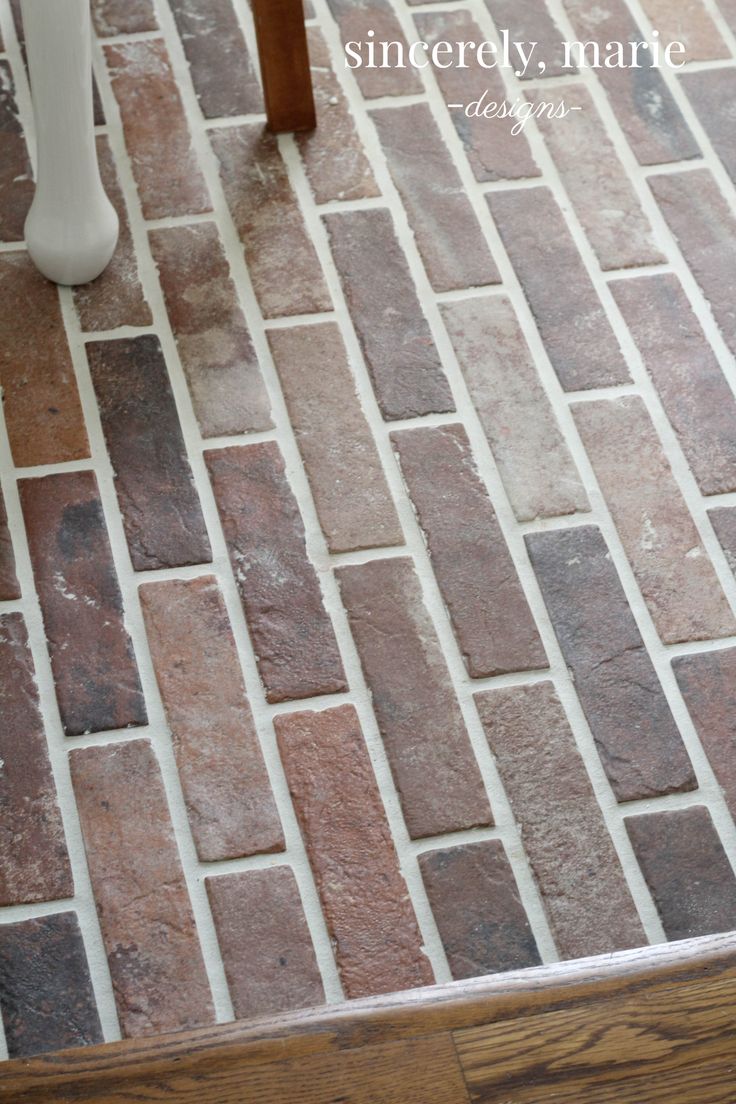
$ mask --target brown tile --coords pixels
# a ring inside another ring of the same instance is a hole
[[[403,543],[403,534],[388,487],[374,440],[360,405],[339,328],[333,322],[271,331],[269,339],[293,427],[306,469],[320,522],[331,551],[337,552]]]
[[[418,860],[428,897],[447,957],[453,979],[457,980],[538,965],[541,960],[517,887],[513,873],[500,839],[427,852],[419,855]]]
[[[346,996],[353,998],[411,988],[433,983],[432,969],[422,949],[422,940],[395,849],[357,716],[351,705],[319,713],[307,712],[279,716],[275,720],[279,748],[326,919]]]
[[[149,239],[159,274],[170,322],[187,379],[197,420],[203,437],[236,434],[271,428],[270,403],[233,279],[215,223],[209,222],[150,231]]]
[[[736,576],[736,510],[730,507],[722,507],[708,511],[708,515],[712,524],[717,537],[723,549],[727,561],[732,571]]]
[[[553,935],[562,958],[575,958],[638,946],[647,941],[616,852],[565,713],[551,681],[531,686],[489,691],[476,695],[481,721],[520,829],[522,842],[537,882]]]
[[[206,884],[236,1019],[246,1019],[320,1005],[325,1001],[323,986],[294,875],[290,867],[279,867],[207,878]]]
[[[164,42],[157,39],[133,41],[105,47],[105,55],[114,93],[119,105],[125,138],[144,217],[148,219],[203,213],[211,210],[209,193],[194,150],[178,88]]]
[[[0,385],[3,391],[4,414],[14,462],[18,466],[31,466],[80,459],[90,455],[82,411],[59,303],[58,289],[39,274],[25,253],[3,253],[0,257]]]
[[[215,577],[209,576],[192,580],[173,580],[141,586],[140,593],[154,669],[166,712],[189,819],[199,857],[203,861],[224,860],[257,853],[284,850],[283,833],[246,693],[230,622]]]
[[[98,36],[104,37],[153,31],[158,29],[152,0],[92,0],[92,14],[95,31]]]
[[[499,192],[487,197],[497,227],[528,301],[549,358],[565,391],[581,390],[629,382],[629,374],[623,356],[604,309],[558,206],[550,190],[542,187],[515,191]],[[564,297],[558,293],[561,287],[567,289]]]
[[[67,736],[147,724],[147,718],[136,662],[124,622],[123,606],[110,548],[96,478],[92,472],[81,471],[21,481],[19,487],[36,584],[44,622],[62,723]]]
[[[732,815],[736,815],[736,648],[720,650],[678,657],[673,660],[672,666],[687,707],[707,756],[729,805]]]
[[[0,731],[0,801],[2,805],[2,820],[0,856],[0,905],[5,906],[73,897],[74,888],[56,790],[49,760],[34,671],[24,619],[21,613],[0,614],[0,711],[3,721]]]
[[[348,689],[331,621],[324,607],[318,577],[307,557],[303,524],[296,501],[287,482],[283,460],[276,443],[267,443],[213,450],[205,454],[236,580],[239,588],[268,701],[276,702],[338,692]]]
[[[589,526],[528,535],[527,546],[554,629],[615,796],[620,802],[694,789],[697,780],[653,666],[640,635],[604,539],[597,528]]]
[[[21,595],[21,590],[16,574],[15,559],[4,499],[0,489],[0,601],[19,599]]]
[[[375,111],[373,117],[393,179],[401,196],[432,286],[438,292],[499,283],[500,275],[487,246],[477,217],[470,203],[448,149],[444,142],[428,105],[423,103]]]
[[[133,741],[75,750],[69,756],[91,881],[107,956],[123,1036],[140,1036],[201,1026],[214,1022],[214,1011],[191,906],[170,819],[159,767],[149,741]]]
[[[87,354],[107,446],[115,476],[115,485],[133,566],[136,571],[210,562],[211,551],[199,500],[193,479],[164,359],[158,337],[149,335],[87,344]]]
[[[0,1006],[9,1058],[26,1058],[41,1053],[104,1042],[89,972],[89,967],[76,913],[66,912],[0,925]]]
[[[684,73],[680,75],[681,82],[716,153],[721,159],[732,181],[736,182],[736,160],[732,140],[732,126],[728,106],[736,92],[736,67],[728,67],[692,73]]]
[[[434,74],[445,102],[462,106],[448,109],[458,135],[463,144],[474,176],[478,181],[510,180],[540,176],[540,171],[534,159],[524,131],[512,135],[514,120],[499,118],[467,118],[465,106],[485,96],[485,103],[504,100],[508,97],[499,69],[485,69],[479,65],[473,53],[469,52],[466,57],[467,69],[454,64],[446,68],[434,67]],[[432,47],[439,41],[459,42],[463,41],[482,42],[486,37],[467,11],[418,13],[414,18],[420,38]]]
[[[489,804],[440,647],[422,600],[421,589],[410,558],[392,559],[339,568],[337,574],[347,612],[411,838],[419,838],[492,823]]]
[[[589,510],[589,503],[555,414],[539,378],[535,364],[511,302],[505,295],[442,304],[441,312],[472,400],[486,435],[516,518],[525,521]]]
[[[543,63],[544,69],[540,70],[539,65],[530,65],[520,79],[531,79],[542,75],[548,77],[564,74],[569,75],[573,70],[563,69],[564,53],[562,45],[565,35],[550,15],[546,0],[484,0],[498,30],[508,30],[511,41],[527,43],[533,41],[537,43],[533,61]],[[421,0],[409,0],[414,4]]]
[[[395,432],[390,436],[397,451],[405,481],[426,540],[435,574],[469,675],[474,678],[547,667],[547,659],[506,542],[485,487],[478,474],[465,430],[460,424]]]
[[[13,76],[9,63],[0,58],[0,241],[23,241],[25,219],[32,201],[34,190],[31,166],[16,103]]]
[[[451,392],[427,322],[418,299],[406,258],[396,236],[390,213],[382,209],[372,209],[324,216],[333,254],[347,302],[367,364],[381,412],[387,421],[455,410]]]
[[[353,41],[367,44],[372,36],[376,43],[399,41],[406,50],[408,44],[389,0],[327,0],[329,8],[338,25],[343,44]],[[422,93],[423,87],[419,74],[411,67],[402,68],[383,67],[380,48],[375,59],[375,67],[369,67],[370,58],[367,49],[363,53],[364,65],[350,69],[363,95],[367,98]]]
[[[678,42],[685,46],[685,53],[674,55],[677,61],[697,61],[723,59],[730,57],[729,51],[706,8],[702,0],[642,0],[642,6],[647,16],[659,33],[661,43]]]
[[[262,311],[267,318],[332,310],[332,302],[313,243],[309,236],[274,135],[266,132],[260,123],[210,131],[210,140],[220,163],[220,174],[227,201],[244,249],[254,289]]]
[[[609,286],[637,345],[702,493],[708,495],[736,490],[736,401],[709,343],[678,279],[673,273],[610,282]]]
[[[261,88],[231,0],[171,0],[171,8],[188,63],[194,87],[203,115],[208,119],[228,116],[258,113],[264,110]]]
[[[670,643],[730,635],[735,631],[734,618],[681,494],[644,403],[637,395],[619,399],[580,404],[573,408],[576,422],[623,545],[662,641]]]
[[[104,187],[118,214],[120,226],[120,232],[115,253],[108,268],[91,283],[74,288],[73,297],[83,331],[111,330],[121,326],[148,326],[154,321],[141,285],[134,243],[132,237],[126,205],[120,185],[113,155],[106,136],[100,135],[97,139],[97,149]]]
[[[655,813],[626,818],[625,823],[633,846],[654,899],[668,939],[677,940],[733,930],[736,925],[736,879],[708,810],[703,806],[696,806],[689,809]]]

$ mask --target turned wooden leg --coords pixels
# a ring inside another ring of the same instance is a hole
[[[265,97],[268,126],[273,132],[301,131],[314,129],[316,121],[302,0],[253,0],[253,11]]]
[[[25,233],[30,256],[43,274],[57,283],[71,285],[89,282],[101,273],[113,256],[118,234],[118,218],[103,189],[99,173],[94,134],[89,0],[21,0],[37,139],[37,185],[34,200],[26,222]]]

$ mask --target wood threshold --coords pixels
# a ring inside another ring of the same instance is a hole
[[[137,1104],[163,1101],[186,1104],[462,1104],[532,1104],[553,1099],[556,1104],[733,1104],[736,1095],[736,933],[727,933],[331,1006],[290,1014],[7,1061],[0,1066],[0,1100],[13,1104]]]

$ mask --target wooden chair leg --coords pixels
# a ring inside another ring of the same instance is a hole
[[[308,53],[302,0],[253,0],[253,11],[265,97],[268,127],[273,132],[303,131],[312,129],[317,125]]]

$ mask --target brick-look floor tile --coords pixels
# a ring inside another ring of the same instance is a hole
[[[121,189],[112,152],[107,138],[101,135],[97,139],[97,148],[104,187],[118,214],[120,225],[120,232],[115,253],[108,268],[94,282],[74,288],[73,294],[82,329],[86,331],[111,330],[121,326],[146,326],[152,324],[153,319],[140,282],[137,260],[124,198]]]
[[[481,720],[521,833],[522,841],[540,890],[552,932],[560,954],[566,959],[639,946],[646,940],[618,858],[572,732],[552,682],[532,686],[488,691],[475,696]]]
[[[28,1057],[41,1053],[104,1042],[91,982],[87,958],[76,914],[66,912],[0,925],[0,1008],[10,1058]]]
[[[418,860],[428,897],[447,957],[453,979],[457,980],[537,965],[541,960],[503,845],[499,839],[427,852],[420,855]]]
[[[680,79],[701,123],[705,130],[716,152],[721,159],[731,179],[736,183],[736,156],[731,139],[732,135],[732,124],[729,107],[736,92],[736,68],[730,67],[713,70],[683,74]]]
[[[34,194],[32,171],[15,100],[13,77],[8,61],[0,59],[0,241],[22,241],[24,234],[24,222]]]
[[[732,815],[736,816],[736,648],[720,650],[675,658],[672,665],[686,704],[702,744],[731,810]]]
[[[729,635],[736,631],[736,624],[696,528],[677,487],[669,463],[643,401],[637,396],[628,396],[617,400],[582,403],[573,407],[576,422],[614,522],[660,636],[666,644]]]
[[[589,503],[559,424],[539,378],[534,361],[511,303],[504,295],[442,304],[441,311],[470,394],[488,440],[517,521],[531,521],[538,517],[551,517],[589,510]]]
[[[700,488],[705,496],[736,490],[736,400],[723,374],[713,351],[677,277],[671,273],[610,282],[609,286],[637,345]]]
[[[387,42],[400,42],[406,51],[408,45],[392,7],[390,0],[327,0],[330,9],[338,25],[343,44],[351,41],[368,44],[371,36],[376,44],[375,68],[368,67],[367,45],[363,51],[364,65],[350,69],[363,94],[366,98],[417,93],[424,91],[420,76],[413,67],[399,68],[383,68],[380,43]]]
[[[547,77],[563,74],[569,75],[573,70],[563,70],[564,52],[562,45],[565,36],[551,17],[545,0],[484,0],[498,30],[508,30],[511,41],[527,43],[533,41],[537,43],[533,61],[519,79],[530,79],[543,75]],[[538,62],[544,62],[544,71],[539,70]],[[416,3],[422,0],[409,0]]]
[[[319,28],[309,27],[307,34],[318,127],[312,132],[295,135],[316,202],[323,203],[333,200],[344,200],[378,196],[380,192],[356,128],[352,113],[333,68],[327,44]]]
[[[189,66],[194,87],[203,115],[208,119],[228,116],[258,113],[264,110],[261,88],[231,0],[171,0],[171,8]]]
[[[431,966],[422,949],[422,940],[398,861],[387,820],[355,710],[349,705],[319,713],[306,712],[276,717],[275,724],[282,760],[319,892],[346,996],[358,997],[410,988],[434,982]]]
[[[123,607],[95,477],[92,472],[72,472],[23,481],[19,485],[34,574],[46,631],[62,723],[68,736],[146,724],[147,718],[136,662],[123,619]]]
[[[290,868],[284,866],[265,870],[257,870],[208,878],[205,882],[224,963],[226,976],[236,1018],[245,1019],[324,1004],[325,999],[321,978],[294,874]]]
[[[20,612],[0,615],[0,764],[0,805],[2,812],[0,859],[0,906],[72,897],[74,890],[63,828],[45,738],[32,659],[24,620]]]
[[[158,26],[154,10],[153,0],[92,0],[92,14],[95,31],[98,36],[103,37],[137,33],[157,30]]]
[[[380,461],[376,445],[360,405],[339,328],[333,323],[270,331],[269,339],[297,441],[305,464],[320,522],[332,553],[362,548],[403,544],[403,534]]]
[[[420,586],[410,558],[393,559],[339,568],[337,574],[353,633],[410,835],[419,838],[491,823],[491,813],[478,768],[431,621],[423,605]]]
[[[600,531],[595,526],[528,535],[527,546],[566,664],[571,671],[575,686],[615,796],[620,802],[696,788],[696,780],[679,733]]]
[[[207,977],[157,761],[148,740],[134,741],[75,750],[69,757],[90,875],[123,1035],[136,1036],[183,1029],[213,1023],[214,1013]]]
[[[639,68],[602,66],[595,70],[621,126],[640,164],[649,165],[682,160],[699,156],[699,149],[659,70],[653,66],[649,51],[641,51]],[[595,5],[586,0],[563,0],[578,41],[590,41],[599,44],[602,60],[606,55],[606,45],[609,41],[625,43],[643,41],[645,37],[623,0],[609,0],[603,5]]]
[[[373,116],[392,176],[400,193],[432,286],[438,292],[499,283],[500,276],[483,236],[478,219],[464,191],[460,177],[427,104],[415,104],[375,111]]]
[[[554,89],[554,100],[563,99],[571,112],[565,119],[550,119],[545,115],[540,116],[538,122],[576,213],[604,270],[626,268],[662,262],[666,259],[655,243],[650,222],[608,136],[589,92],[582,85],[565,83]],[[538,105],[550,101],[550,90],[532,92],[530,100]]]
[[[133,566],[138,571],[210,562],[211,550],[189,463],[163,354],[157,336],[145,336],[87,344],[87,355],[100,410],[102,426],[115,475],[115,485]]]
[[[231,626],[215,577],[188,580],[175,580],[141,586],[140,593],[152,659],[168,722],[192,832],[201,861],[223,860],[257,853],[283,850],[283,833],[244,686]]]
[[[695,61],[724,59],[730,56],[728,49],[713,20],[706,9],[703,0],[642,0],[642,7],[651,22],[659,32],[661,42],[666,43],[677,41],[685,46],[685,53],[676,55],[678,61]]]
[[[382,415],[389,420],[452,411],[454,406],[450,389],[427,322],[420,305],[405,255],[397,239],[389,211],[373,209],[324,216],[333,254],[351,315],[360,341]]]
[[[466,57],[467,69],[453,65],[447,68],[434,67],[434,73],[445,103],[462,104],[460,108],[448,109],[459,137],[462,142],[475,178],[480,181],[528,178],[539,176],[540,171],[532,155],[525,132],[512,135],[513,120],[498,118],[467,118],[464,106],[486,94],[486,102],[503,101],[507,95],[499,69],[485,69],[479,65],[472,51]],[[419,13],[414,18],[420,37],[431,47],[439,41],[483,41],[486,37],[467,11]]]
[[[157,265],[170,321],[188,383],[195,414],[203,437],[236,434],[271,428],[270,404],[257,359],[216,225],[207,222],[150,231],[149,238],[154,258]]]
[[[16,572],[15,559],[4,499],[0,489],[0,601],[14,600],[21,597],[21,591]]]
[[[629,382],[629,374],[620,349],[602,304],[587,272],[555,199],[548,188],[537,188],[495,193],[487,198],[497,227],[528,301],[549,358],[565,390],[581,390]],[[560,295],[560,288],[565,288],[565,296]]]
[[[325,610],[317,574],[307,557],[303,524],[296,501],[286,479],[284,463],[277,445],[272,442],[210,451],[205,455],[230,555],[268,700],[276,702],[344,691],[347,685],[331,621]]]
[[[227,201],[242,243],[255,292],[264,315],[270,317],[332,310],[332,303],[314,246],[309,236],[274,135],[268,134],[260,123],[210,131],[210,139],[220,164],[220,173]]]
[[[105,55],[114,91],[120,110],[125,138],[144,216],[148,219],[203,213],[211,210],[210,196],[193,147],[182,103],[165,44],[159,39],[134,41],[105,47]]]
[[[684,810],[661,812],[626,818],[625,823],[634,849],[653,896],[668,939],[677,940],[733,930],[736,926],[736,878],[708,810],[702,805]]]
[[[25,253],[0,254],[0,385],[3,391],[4,414],[14,462],[18,466],[31,466],[80,459],[89,456],[89,446],[72,363],[61,314],[58,289],[39,274]]]
[[[723,549],[727,561],[732,571],[736,576],[736,510],[729,507],[723,507],[708,511],[708,515],[712,524],[717,537]]]
[[[472,678],[546,667],[546,655],[509,551],[485,487],[476,470],[468,438],[462,425],[436,427],[392,433],[392,441],[399,455],[402,471],[427,543],[432,563],[467,670]]]

